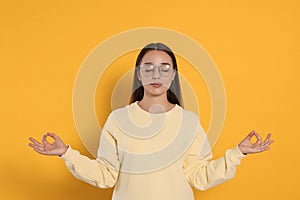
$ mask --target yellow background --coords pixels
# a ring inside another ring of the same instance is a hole
[[[183,33],[193,38],[206,49],[217,65],[223,79],[227,97],[227,114],[223,131],[213,151],[215,157],[222,156],[226,149],[233,147],[253,129],[264,136],[271,131],[275,141],[271,150],[260,154],[250,155],[243,160],[234,179],[221,185],[204,192],[194,191],[196,199],[300,199],[300,194],[297,186],[299,177],[299,117],[300,112],[299,55],[299,14],[300,6],[298,0],[227,1],[105,1],[6,1],[0,3],[0,51],[1,127],[0,199],[101,199],[110,199],[112,189],[101,190],[75,179],[67,170],[62,160],[55,157],[40,156],[27,146],[29,136],[40,139],[43,133],[50,131],[57,133],[65,141],[84,154],[89,156],[77,134],[72,115],[72,93],[74,81],[81,64],[94,47],[110,36],[129,29],[152,26],[172,29]],[[204,88],[201,118],[202,125],[207,130],[210,118],[210,110],[203,105],[210,104]]]

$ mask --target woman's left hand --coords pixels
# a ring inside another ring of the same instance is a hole
[[[262,152],[270,149],[269,145],[270,145],[275,141],[271,140],[270,141],[271,134],[269,133],[265,140],[262,143],[262,138],[260,137],[258,133],[254,132],[256,131],[254,130],[250,132],[247,137],[238,144],[238,148],[240,149],[243,154],[247,154],[256,153]],[[250,140],[254,135],[257,139],[258,140],[254,143],[253,144]]]

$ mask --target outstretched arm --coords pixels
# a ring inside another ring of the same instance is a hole
[[[114,186],[117,181],[119,173],[119,162],[117,153],[116,142],[109,132],[103,131],[101,135],[99,151],[98,155],[96,159],[91,159],[86,156],[80,154],[79,151],[75,150],[70,146],[66,152],[61,157],[64,161],[69,171],[78,179],[100,188],[109,188]]]
[[[53,155],[60,156],[60,158],[64,160],[67,167],[70,172],[77,178],[94,186],[101,188],[106,188],[113,187],[116,182],[118,178],[119,172],[119,163],[117,151],[117,145],[116,141],[110,132],[110,126],[108,121],[102,130],[97,159],[91,159],[86,156],[80,154],[78,150],[72,149],[70,145],[65,145],[63,141],[54,133],[47,133],[43,136],[41,144],[35,139],[31,137],[28,139],[33,143],[29,143],[29,146],[33,148],[37,152],[43,155]],[[52,144],[45,139],[49,136],[55,141]]]
[[[189,182],[193,186],[197,189],[201,190],[205,190],[222,183],[233,178],[236,172],[236,168],[240,163],[240,162],[244,156],[249,153],[255,153],[264,151],[268,149],[270,144],[274,141],[270,141],[270,134],[263,143],[260,136],[253,130],[241,143],[239,143],[236,147],[232,149],[227,150],[224,156],[219,158],[215,160],[212,160],[213,157],[208,140],[204,131],[201,125],[199,123],[199,133],[196,138],[195,141],[185,159],[184,164],[184,171]],[[256,143],[252,144],[250,140],[254,135],[259,139]]]

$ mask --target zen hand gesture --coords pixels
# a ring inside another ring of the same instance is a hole
[[[33,138],[30,137],[29,140],[33,143],[29,143],[30,148],[31,147],[37,152],[44,155],[51,155],[60,156],[64,154],[68,148],[63,142],[57,135],[53,133],[47,132],[47,133],[43,135],[42,142],[42,143],[39,142]],[[48,136],[54,139],[54,141],[53,143],[49,143],[46,139]]]
[[[271,140],[270,141],[271,134],[269,133],[265,140],[262,143],[262,139],[254,130],[252,131],[251,131],[247,137],[238,144],[239,149],[240,149],[243,154],[257,153],[265,151],[270,149],[269,146],[271,144],[275,141]],[[250,141],[253,136],[254,136],[258,139],[257,140],[254,144]]]

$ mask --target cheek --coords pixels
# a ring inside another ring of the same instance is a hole
[[[169,88],[170,84],[171,86],[172,81],[172,77],[168,77],[170,78],[166,78],[162,80],[163,84],[167,87]]]
[[[151,76],[150,78],[148,77],[141,77],[140,81],[141,81],[143,85],[151,84],[153,80],[152,80]]]

